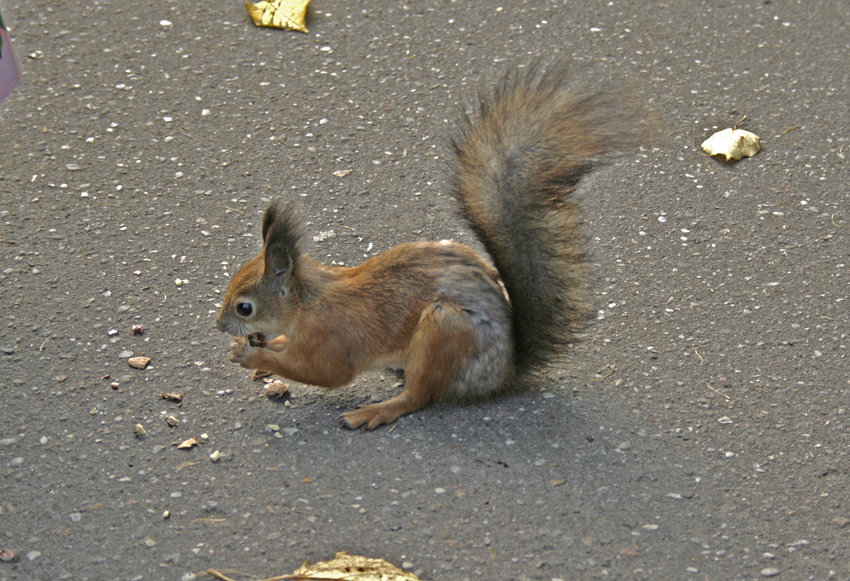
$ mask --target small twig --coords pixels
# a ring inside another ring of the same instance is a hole
[[[223,204],[215,204],[218,206],[235,212],[244,215],[245,212],[241,210],[227,206]]]
[[[223,518],[199,518],[191,521],[190,524],[194,524],[198,522],[207,523],[212,523],[225,522],[229,519]]]
[[[703,365],[705,361],[703,357],[701,355],[698,350],[701,348],[705,347],[709,344],[708,343],[704,344],[692,347],[693,350],[700,360],[700,365]]]
[[[44,341],[39,348],[39,352],[42,352],[47,342],[51,339],[55,338],[55,335],[50,335],[52,336],[47,337]]]
[[[840,225],[839,224],[835,222],[835,215],[833,212],[831,215],[831,223],[836,227],[840,227]]]
[[[795,130],[801,129],[801,126],[794,126],[785,130],[779,134],[774,137],[778,138],[783,136],[786,134]]]
[[[731,397],[724,393],[718,390],[713,387],[707,382],[706,381],[706,386],[711,390],[720,395],[728,400],[732,399],[731,398]]]
[[[733,130],[737,130],[739,125],[747,118],[747,115],[744,115],[738,122],[733,125]]]
[[[212,569],[208,569],[202,573],[216,578],[222,581],[236,581],[235,579],[231,578],[216,570]]]
[[[612,375],[615,369],[615,368],[614,364],[608,364],[607,367],[607,372],[603,375],[596,377],[592,378],[593,381],[601,381]],[[600,375],[598,371],[596,375]]]

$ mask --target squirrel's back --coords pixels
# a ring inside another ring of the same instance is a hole
[[[572,87],[565,63],[548,68],[537,65],[505,77],[490,97],[482,99],[477,111],[465,119],[451,143],[455,153],[453,190],[461,204],[462,212],[492,257],[506,287],[512,307],[515,362],[519,371],[530,371],[551,359],[586,324],[593,312],[590,287],[593,273],[583,249],[579,212],[571,195],[582,177],[607,159],[624,143],[631,143],[640,113],[614,90],[581,91]]]

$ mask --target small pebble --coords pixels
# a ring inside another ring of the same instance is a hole
[[[213,462],[218,462],[221,458],[221,454],[219,450],[216,450],[210,454],[210,460]]]
[[[844,528],[850,525],[850,518],[844,517],[838,516],[840,517],[835,517],[831,520],[832,524],[833,524],[839,528]]]
[[[761,575],[764,577],[771,577],[775,576],[779,574],[779,570],[775,568],[769,567],[761,570]]]

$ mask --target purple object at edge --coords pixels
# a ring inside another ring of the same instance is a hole
[[[2,101],[10,94],[21,78],[21,63],[11,44],[8,34],[2,24],[2,17],[0,17],[0,101]]]

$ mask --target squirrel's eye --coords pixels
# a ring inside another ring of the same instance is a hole
[[[245,317],[249,317],[253,312],[254,306],[249,302],[241,302],[236,305],[236,311],[238,315]]]

